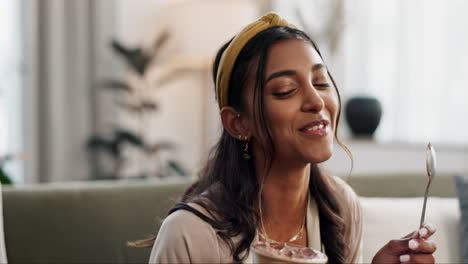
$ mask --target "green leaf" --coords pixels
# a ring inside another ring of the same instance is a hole
[[[132,92],[132,88],[124,82],[123,81],[111,80],[106,80],[101,83],[101,87],[116,90],[118,90],[128,92]]]
[[[154,111],[158,109],[158,105],[154,102],[148,101],[144,101],[139,104],[131,104],[122,102],[118,102],[118,105],[130,111],[137,112],[150,111]]]
[[[162,150],[169,150],[174,148],[176,146],[172,143],[168,142],[161,142],[152,145],[145,148],[145,151],[150,154],[153,154]]]
[[[187,176],[187,174],[186,172],[178,162],[173,160],[169,160],[171,161],[168,161],[168,167],[175,171],[178,175],[183,176]]]
[[[113,49],[126,60],[127,64],[130,66],[140,74],[143,75],[145,71],[146,68],[151,60],[151,57],[144,54],[143,50],[139,48],[133,49],[128,48],[126,47],[121,43],[114,39],[113,39],[111,44]]]
[[[87,148],[94,151],[101,150],[103,150],[111,154],[116,157],[120,155],[120,150],[118,144],[118,143],[115,138],[110,140],[99,136],[93,136],[88,140],[87,144]]]
[[[156,40],[153,45],[154,50],[158,50],[166,43],[169,38],[169,32],[167,31],[163,31]]]
[[[3,169],[4,168],[0,166],[0,181],[2,185],[10,185],[14,183],[11,180],[6,174]]]
[[[144,147],[144,143],[142,138],[129,131],[118,129],[115,132],[115,136],[117,141],[119,144],[125,142],[127,142],[140,147]]]
[[[8,155],[0,156],[0,166],[3,166],[6,162],[11,161],[14,159],[14,155],[12,154],[6,154]]]

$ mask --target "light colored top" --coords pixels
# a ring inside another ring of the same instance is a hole
[[[228,247],[216,234],[216,230],[210,225],[192,213],[185,210],[178,210],[167,217],[162,224],[151,252],[149,263],[233,263],[233,258]],[[337,183],[338,191],[343,191],[347,204],[345,207],[350,209],[350,214],[343,217],[347,227],[345,231],[345,245],[349,245],[349,249],[345,263],[353,263],[362,262],[362,216],[361,207],[357,197],[353,190],[342,180],[338,177],[334,177]],[[309,198],[306,218],[307,238],[309,247],[319,250],[321,249],[320,228],[318,209],[314,199]],[[208,216],[210,215],[200,206],[195,204],[189,204],[193,207]],[[250,254],[243,263],[252,263],[252,256]],[[234,242],[238,242],[238,238],[233,238]]]

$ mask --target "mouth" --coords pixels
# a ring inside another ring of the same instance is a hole
[[[322,136],[326,135],[329,131],[329,121],[327,120],[319,120],[321,121],[316,121],[309,123],[305,126],[298,130],[300,131],[304,134],[311,136]]]

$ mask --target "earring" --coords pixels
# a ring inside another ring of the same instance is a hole
[[[245,160],[249,160],[251,157],[251,155],[250,155],[248,150],[249,146],[249,142],[247,138],[247,135],[245,138],[246,142],[245,146],[243,151],[244,151],[243,155],[242,155]]]

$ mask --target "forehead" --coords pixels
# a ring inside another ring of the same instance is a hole
[[[297,39],[293,39],[289,40],[284,40],[274,43],[269,49],[267,57],[266,74],[272,73],[280,70],[291,69],[291,70],[306,67],[310,69],[312,66],[319,63],[323,63],[323,61],[318,53],[310,43],[303,40]]]

